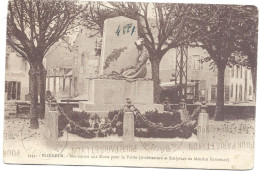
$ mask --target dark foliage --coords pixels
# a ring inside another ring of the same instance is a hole
[[[145,117],[150,121],[154,123],[160,124],[166,127],[171,126],[173,126],[177,124],[181,123],[180,113],[176,111],[164,113],[158,113],[157,109],[156,111],[148,111],[145,113]],[[136,128],[146,128],[147,126],[145,122],[139,117],[137,116],[135,120],[135,124]]]
[[[71,110],[67,110],[67,111],[65,110],[68,117],[79,125],[83,127],[90,127],[89,118],[90,118],[90,114],[86,112],[75,112]],[[80,136],[81,134],[84,138],[86,135],[83,135],[83,132],[87,132],[82,130],[81,130],[77,128],[72,124],[69,124],[69,123],[69,121],[63,115],[59,115],[58,120],[58,126],[59,136],[62,136],[62,131],[69,125],[70,128],[66,130],[69,132],[74,133],[75,133]],[[66,109],[66,107],[64,108]]]
[[[183,138],[187,138],[191,137],[192,133],[196,133],[194,127],[195,126],[182,125],[181,129],[173,131],[168,131],[158,130],[154,128],[147,125],[139,116],[135,116],[135,137],[143,137],[150,138],[148,137],[161,138],[174,138],[178,137]],[[66,128],[68,132],[72,133],[84,138],[105,137],[116,133],[119,137],[123,135],[123,113],[118,116],[118,119],[114,122],[112,122],[111,127],[103,130],[98,131],[97,133],[89,132],[79,129],[72,124],[69,124],[66,118],[62,115],[59,116],[59,128],[60,136],[62,136],[62,131]],[[174,110],[174,111],[166,113],[160,113],[156,110],[157,111],[149,111],[145,113],[145,117],[150,121],[164,127],[174,126],[181,123],[180,113]],[[79,125],[83,127],[90,127],[89,119],[91,114],[84,112],[73,112],[72,109],[68,116]],[[117,114],[121,111],[119,110],[115,110],[108,113],[108,121],[112,121]],[[99,126],[97,123],[96,127],[98,128]]]

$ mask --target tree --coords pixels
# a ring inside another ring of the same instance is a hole
[[[160,85],[159,72],[160,62],[163,56],[171,49],[187,43],[189,40],[200,28],[196,28],[195,30],[191,31],[189,26],[191,21],[196,20],[203,19],[206,21],[210,19],[208,16],[193,16],[193,9],[200,5],[184,4],[160,3],[148,3],[126,2],[110,2],[108,5],[103,4],[105,7],[115,11],[120,15],[137,20],[138,26],[138,36],[145,39],[145,45],[148,50],[150,56],[149,59],[151,63],[152,69],[152,78],[154,82],[154,95],[155,103],[159,103],[161,101],[159,100],[161,89]]]
[[[90,30],[94,31],[93,36],[98,34],[102,36],[103,34],[104,21],[109,18],[112,18],[120,15],[115,11],[110,9],[111,8],[104,7],[102,2],[91,2],[88,4],[87,11],[86,9],[83,13],[84,23],[82,24]]]
[[[240,39],[238,52],[241,52],[242,60],[242,64],[245,65],[251,69],[253,85],[253,91],[254,97],[256,94],[256,88],[257,68],[257,47],[258,41],[257,43],[258,35],[258,11],[256,7],[254,6],[241,6],[240,11],[244,15],[240,17],[243,19],[240,24],[237,28],[241,34],[239,36]],[[243,55],[247,55],[247,61],[243,60]]]
[[[206,22],[202,20],[194,23],[193,27],[199,27],[204,28],[199,31],[196,41],[200,42],[202,44],[201,47],[206,49],[210,56],[203,61],[213,61],[217,68],[217,96],[215,114],[215,120],[224,120],[224,81],[226,66],[234,64],[236,60],[234,54],[237,51],[238,47],[240,31],[236,30],[243,20],[240,16],[244,14],[240,10],[240,6],[228,5],[205,5],[197,9],[197,16],[208,15],[215,19],[210,22]],[[201,27],[205,25],[207,27]]]
[[[38,113],[41,112],[39,117],[43,118],[45,110],[45,82],[46,72],[42,63],[44,56],[53,44],[57,42],[60,38],[66,34],[66,32],[72,28],[73,23],[77,21],[76,19],[80,12],[81,12],[82,6],[71,1],[53,0],[48,1],[34,0],[14,0],[9,2],[8,6],[7,27],[7,41],[23,58],[27,60],[30,65],[29,78],[29,92],[31,97],[30,118],[30,127],[36,130],[39,126],[38,121]],[[37,111],[38,101],[38,95],[40,95],[40,109]]]

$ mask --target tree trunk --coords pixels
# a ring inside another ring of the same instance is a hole
[[[218,121],[223,121],[225,119],[224,110],[224,81],[226,65],[219,65],[218,67],[217,84],[217,99],[216,103],[215,114],[214,119]]]
[[[160,97],[161,89],[160,84],[159,73],[159,69],[160,61],[155,59],[154,61],[154,59],[150,59],[152,70],[152,77],[154,84],[154,103],[158,103],[156,104],[160,103]]]
[[[39,115],[41,119],[44,119],[45,113],[45,99],[46,83],[46,70],[42,63],[40,63],[38,67],[39,67],[38,85],[38,90],[40,97],[39,111]]]
[[[29,82],[30,86],[29,87],[29,91],[31,99],[30,114],[29,113],[30,123],[30,128],[33,129],[37,129],[39,128],[38,117],[38,111],[37,109],[38,103],[37,80],[37,66],[36,64],[32,64],[30,65],[29,76]]]

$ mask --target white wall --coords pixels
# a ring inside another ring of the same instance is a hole
[[[21,89],[20,96],[20,100],[25,100],[25,95],[29,93],[29,74],[28,76],[29,68],[30,68],[28,62],[21,57],[16,54],[18,53],[11,51],[10,51],[6,53],[8,54],[9,53],[6,63],[9,66],[6,66],[6,74],[5,81],[16,81],[21,82]]]

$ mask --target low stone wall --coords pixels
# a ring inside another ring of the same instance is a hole
[[[30,110],[30,103],[29,101],[13,100],[9,100],[7,101],[6,99],[4,109],[4,115],[5,117],[16,116],[22,114],[29,114]]]
[[[227,105],[225,106],[224,107],[224,111],[226,119],[244,119],[255,118],[255,113],[256,107],[254,106],[245,106],[231,105]],[[214,105],[208,105],[207,108],[207,113],[209,114],[209,118],[212,119],[214,117],[215,111],[216,106]],[[190,113],[199,105],[191,104],[187,104],[187,109],[189,112]],[[178,109],[178,105],[171,105],[173,108],[177,110]]]
[[[7,101],[5,102],[4,111],[4,116],[6,117],[10,117],[10,115],[15,114],[17,114],[17,106],[15,101]]]

